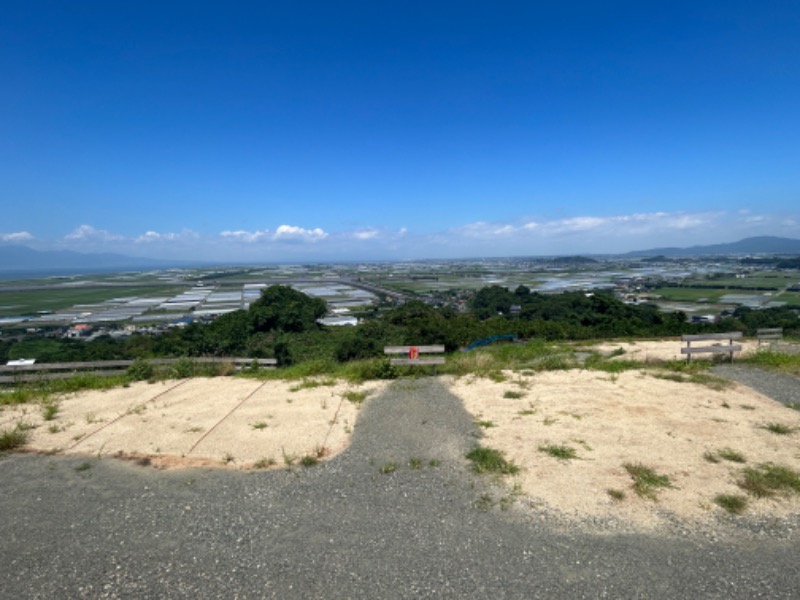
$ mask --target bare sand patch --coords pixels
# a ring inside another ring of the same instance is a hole
[[[223,466],[239,468],[282,466],[306,456],[324,457],[338,454],[348,445],[359,407],[343,397],[346,392],[356,389],[369,395],[378,393],[386,385],[378,382],[355,386],[341,382],[329,382],[318,387],[303,387],[296,382],[266,381],[232,378],[197,379],[151,383],[139,382],[126,388],[85,392],[65,397],[59,401],[59,411],[53,420],[45,421],[39,405],[12,407],[3,412],[3,418],[32,425],[28,447],[40,452],[135,458],[161,467],[202,466]]]
[[[567,517],[582,518],[588,516],[621,520],[652,529],[675,517],[697,522],[724,512],[713,500],[718,494],[745,494],[736,484],[744,467],[770,462],[800,470],[800,433],[779,436],[762,428],[765,423],[776,422],[800,429],[800,414],[744,386],[733,384],[725,390],[716,390],[700,384],[665,380],[641,370],[617,374],[577,370],[544,372],[527,376],[504,371],[507,381],[499,382],[474,377],[448,378],[450,387],[484,428],[483,445],[500,450],[521,469],[514,480],[534,505],[543,505]],[[632,490],[632,479],[623,465],[641,463],[666,476],[673,487],[660,490],[656,500],[640,497]],[[800,500],[779,498],[750,500],[747,515],[786,515],[800,513]],[[566,446],[576,451],[576,459],[557,459],[541,449],[550,446]],[[745,465],[722,459],[711,463],[705,456],[718,458],[718,453],[729,448],[744,455]],[[624,493],[622,501],[611,497],[615,490]]]
[[[592,349],[605,354],[609,354],[620,349],[624,351],[623,359],[640,361],[644,362],[653,361],[686,360],[686,355],[681,355],[681,348],[684,344],[678,339],[666,341],[658,340],[643,340],[608,342],[592,346]],[[735,340],[736,345],[742,346],[742,351],[734,353],[734,361],[736,357],[751,355],[758,350],[758,344],[755,340]],[[727,360],[727,354],[717,355],[708,352],[707,354],[694,354],[692,360],[718,360],[723,357]],[[726,346],[728,342],[716,342],[716,345]],[[715,342],[705,342],[701,345],[715,345]]]

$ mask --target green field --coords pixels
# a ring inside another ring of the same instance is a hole
[[[655,292],[662,296],[665,300],[681,302],[714,303],[718,302],[721,297],[731,291],[722,289],[706,289],[686,287],[667,287],[660,288]]]
[[[34,314],[40,311],[55,311],[69,308],[77,304],[90,304],[104,302],[115,298],[126,297],[152,297],[171,296],[184,290],[191,286],[143,286],[121,287],[63,288],[55,285],[48,289],[19,291],[0,291],[0,317],[10,317]]]

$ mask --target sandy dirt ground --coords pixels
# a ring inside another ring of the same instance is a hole
[[[324,458],[340,452],[348,445],[351,433],[356,424],[359,404],[345,399],[346,392],[360,392],[368,398],[386,386],[382,383],[370,383],[356,387],[342,383],[305,388],[296,382],[266,381],[221,377],[133,384],[126,388],[86,392],[65,397],[59,403],[59,411],[53,420],[44,421],[41,406],[7,407],[0,415],[0,422],[22,422],[33,426],[28,447],[42,452],[53,453],[128,457],[162,467],[213,466],[240,468],[282,466],[309,456]]]
[[[502,483],[532,506],[548,507],[567,518],[615,518],[642,528],[656,528],[666,520],[703,521],[724,513],[713,501],[718,494],[744,494],[737,484],[744,468],[772,462],[800,471],[800,413],[736,383],[719,390],[714,385],[666,379],[644,366],[617,374],[588,370],[503,372],[503,382],[475,377],[442,377],[480,426],[482,445],[500,450],[521,469]],[[373,382],[358,386],[329,382],[313,387],[288,382],[214,378],[134,384],[127,388],[83,393],[62,398],[54,420],[44,421],[41,406],[6,407],[0,414],[0,429],[21,421],[33,426],[28,448],[41,452],[128,457],[160,467],[214,466],[239,469],[281,467],[305,456],[331,457],[346,448],[357,422],[359,405],[344,398],[348,392],[363,392],[367,401],[385,390],[386,383]],[[680,358],[678,341],[607,344],[591,347],[608,354],[622,348],[619,358],[651,361]],[[642,464],[669,478],[670,487],[658,490],[654,498],[639,497],[625,464]],[[750,499],[746,514],[760,516],[800,515],[800,499],[779,497],[774,499]],[[575,459],[556,458],[545,450],[549,447],[566,447],[575,452]],[[794,433],[779,436],[763,427],[772,422],[794,429]],[[744,463],[723,458],[737,453]]]

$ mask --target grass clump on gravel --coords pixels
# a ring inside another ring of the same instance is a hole
[[[673,487],[668,476],[658,474],[651,468],[639,463],[625,463],[623,466],[626,470],[633,480],[633,488],[637,495],[653,500],[657,500],[657,493],[660,488],[669,488]]]
[[[547,446],[539,446],[539,451],[547,454],[555,458],[563,460],[568,460],[577,458],[577,452],[574,448],[564,445],[549,445]]]
[[[479,446],[475,446],[465,457],[473,463],[473,470],[477,473],[481,473],[514,474],[519,472],[519,467],[504,458],[501,452],[495,449]]]
[[[719,494],[714,499],[714,503],[716,504],[731,514],[742,514],[745,510],[748,504],[748,500],[745,496],[732,494]]]
[[[758,498],[772,497],[779,493],[788,495],[795,494],[800,494],[800,474],[789,467],[768,463],[744,469],[742,477],[737,483],[744,491]]]
[[[765,423],[761,428],[775,434],[780,435],[788,435],[794,433],[795,428],[779,423],[771,422],[769,423]]]
[[[16,427],[12,429],[7,429],[0,431],[0,452],[13,450],[22,446],[27,442],[29,434],[27,430]]]

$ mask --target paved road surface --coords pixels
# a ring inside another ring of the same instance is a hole
[[[303,470],[244,473],[202,470],[164,472],[112,460],[16,455],[0,458],[0,597],[5,598],[493,598],[796,598],[800,589],[800,546],[795,533],[753,526],[721,541],[699,534],[661,536],[581,533],[557,527],[548,517],[517,510],[480,509],[483,494],[499,498],[504,492],[469,472],[463,456],[479,435],[460,402],[433,378],[417,381],[399,381],[363,409],[350,450],[323,465]],[[391,475],[379,472],[392,461],[399,466]],[[421,469],[409,468],[409,459],[420,459]]]

